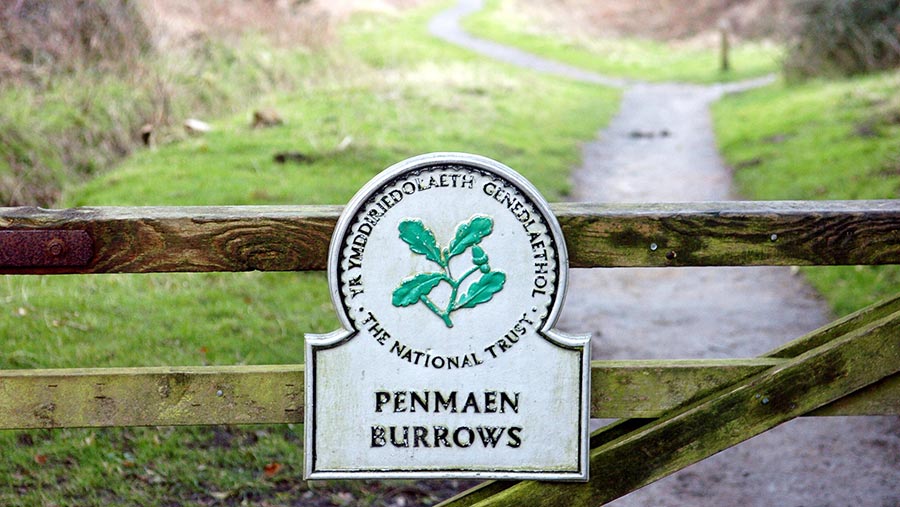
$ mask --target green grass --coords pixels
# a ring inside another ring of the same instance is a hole
[[[473,34],[523,49],[548,58],[607,75],[649,81],[671,81],[707,83],[739,80],[778,72],[781,60],[781,49],[772,44],[747,42],[735,45],[731,52],[731,71],[722,72],[719,68],[718,50],[669,44],[644,39],[624,38],[596,39],[575,35],[573,31],[551,33],[541,28],[539,21],[530,19],[514,6],[518,0],[487,0],[486,9],[463,20],[464,27]]]
[[[816,81],[795,85],[778,85],[727,98],[714,106],[714,119],[720,147],[727,160],[736,170],[735,178],[740,192],[747,197],[757,199],[900,199],[900,102],[896,93],[900,78],[898,72],[874,76],[836,81]],[[827,299],[837,314],[843,315],[896,292],[900,286],[900,266],[878,267],[846,267],[808,268],[804,271],[810,281]]]
[[[212,122],[215,130],[208,135],[138,152],[112,171],[64,192],[66,205],[185,205],[345,203],[363,183],[386,167],[409,156],[431,151],[468,151],[496,158],[529,177],[551,201],[569,191],[568,171],[579,159],[579,141],[591,138],[616,110],[618,93],[592,86],[562,81],[496,65],[428,38],[424,26],[433,7],[393,17],[367,16],[354,18],[343,32],[344,46],[327,54],[332,75],[289,95],[274,95],[259,99],[277,108],[286,121],[283,127],[255,130],[249,128],[251,109]],[[303,332],[329,332],[337,327],[323,273],[238,273],[234,274],[190,274],[5,277],[0,281],[3,316],[0,327],[5,346],[0,358],[1,368],[293,363],[303,362]],[[380,505],[397,494],[396,483],[354,483],[348,492],[342,483],[308,484],[299,479],[302,469],[301,427],[281,427],[76,430],[0,432],[0,445],[6,450],[0,468],[0,505],[63,505],[190,505],[293,502],[310,495],[352,505]],[[276,164],[272,155],[283,150],[298,151],[312,158],[308,164]],[[263,472],[269,463],[279,463],[283,468],[271,477]],[[430,502],[427,491],[415,501]]]
[[[361,60],[333,82],[270,100],[286,120],[282,128],[252,130],[248,111],[213,123],[214,131],[204,137],[135,155],[117,170],[65,193],[66,205],[311,204],[346,202],[360,185],[390,164],[416,154],[432,151],[468,151],[498,159],[525,175],[552,201],[569,192],[568,170],[579,160],[578,142],[592,137],[615,110],[618,94],[592,85],[563,82],[506,66],[499,73],[496,64],[431,39],[424,27],[434,8],[419,11],[402,21],[370,17],[359,18],[343,33],[349,57]],[[272,156],[279,151],[298,151],[314,160],[309,164],[276,164]],[[353,139],[345,150],[338,149],[346,138]]]
[[[60,367],[189,365],[208,364],[261,364],[303,362],[303,333],[330,329],[337,326],[322,274],[280,273],[237,273],[233,274],[122,275],[19,277],[0,278],[4,314],[0,322],[0,335],[5,337],[0,359],[1,369]]]
[[[184,136],[181,124],[184,119],[244,110],[247,106],[247,98],[304,85],[328,73],[327,61],[319,55],[275,48],[260,37],[245,36],[238,47],[206,39],[193,50],[181,50],[168,54],[146,54],[140,61],[122,65],[131,67],[111,72],[107,69],[88,68],[54,76],[32,86],[0,83],[0,202],[13,204],[51,206],[57,204],[62,189],[94,177],[140,146],[139,130],[143,124],[153,124],[155,140],[164,143]]]

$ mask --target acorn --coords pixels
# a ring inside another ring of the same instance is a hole
[[[473,262],[476,266],[481,266],[485,265],[488,261],[488,257],[482,248],[478,246],[474,246],[472,250]]]

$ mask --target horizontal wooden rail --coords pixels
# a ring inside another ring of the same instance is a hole
[[[0,429],[29,428],[264,423],[299,423],[303,422],[304,378],[302,365],[288,366],[247,366],[114,368],[15,370],[0,371]]]
[[[900,200],[881,201],[725,202],[653,204],[553,204],[566,238],[572,267],[615,267],[900,264]],[[267,271],[324,270],[329,240],[341,208],[337,206],[237,206],[229,207],[112,207],[47,210],[35,208],[0,208],[0,230],[85,230],[93,240],[93,257],[84,266],[32,267],[0,266],[0,273],[15,274],[238,271],[261,270]]]
[[[234,424],[257,423],[302,423],[304,406],[303,364],[279,366],[231,366],[16,370],[0,371],[0,429],[71,427]],[[592,416],[606,418],[633,417],[656,417],[668,410],[787,361],[780,359],[724,360],[624,361],[595,361],[592,366]],[[813,415],[900,415],[900,375],[896,375],[842,400],[840,404],[823,408]]]

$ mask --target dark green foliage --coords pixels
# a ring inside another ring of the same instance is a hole
[[[502,290],[506,280],[506,275],[502,272],[495,271],[485,273],[481,278],[470,286],[465,296],[460,299],[457,305],[458,308],[472,308],[479,304],[484,303],[491,300],[494,294]]]
[[[433,232],[429,229],[425,228],[423,224],[420,220],[406,220],[399,224],[400,239],[408,244],[412,252],[419,254],[425,255],[427,259],[442,265],[441,249],[437,246]]]
[[[900,0],[796,0],[794,6],[797,22],[796,32],[785,63],[785,71],[793,77],[807,77],[817,75],[851,75],[893,68],[900,66]]]
[[[392,298],[392,304],[399,307],[409,306],[418,302],[423,297],[428,295],[435,286],[436,286],[444,279],[441,273],[422,273],[404,281],[394,292]]]
[[[410,306],[421,300],[434,313],[444,321],[448,328],[454,327],[449,315],[454,311],[463,308],[472,308],[479,304],[490,301],[494,294],[502,290],[507,277],[504,272],[491,270],[487,255],[481,247],[477,246],[484,237],[491,234],[493,227],[493,219],[487,216],[475,215],[469,220],[458,225],[454,237],[446,248],[441,249],[430,229],[426,228],[419,219],[405,220],[399,224],[400,238],[409,245],[411,251],[425,256],[440,266],[443,272],[422,273],[407,279],[393,292],[392,305],[400,307]],[[472,247],[472,261],[474,265],[458,278],[453,278],[449,268],[450,259],[467,251]],[[442,310],[429,298],[429,293],[442,281],[446,281],[452,288],[446,308]],[[457,295],[465,280],[477,271],[481,271],[482,277],[470,285],[467,292],[458,300]]]
[[[475,216],[469,222],[462,224],[456,229],[456,233],[448,248],[448,259],[462,253],[471,246],[478,244],[484,236],[489,235],[492,231],[493,222],[490,218],[482,216]]]

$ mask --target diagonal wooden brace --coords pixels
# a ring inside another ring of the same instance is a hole
[[[444,502],[441,506],[586,505],[602,505],[789,420],[829,404],[855,391],[900,371],[900,298],[896,297],[867,308],[770,352],[767,357],[794,357],[786,362],[722,388],[702,399],[675,409],[658,419],[627,419],[598,431],[592,436],[591,479],[587,484],[574,484],[501,481],[489,482]]]

